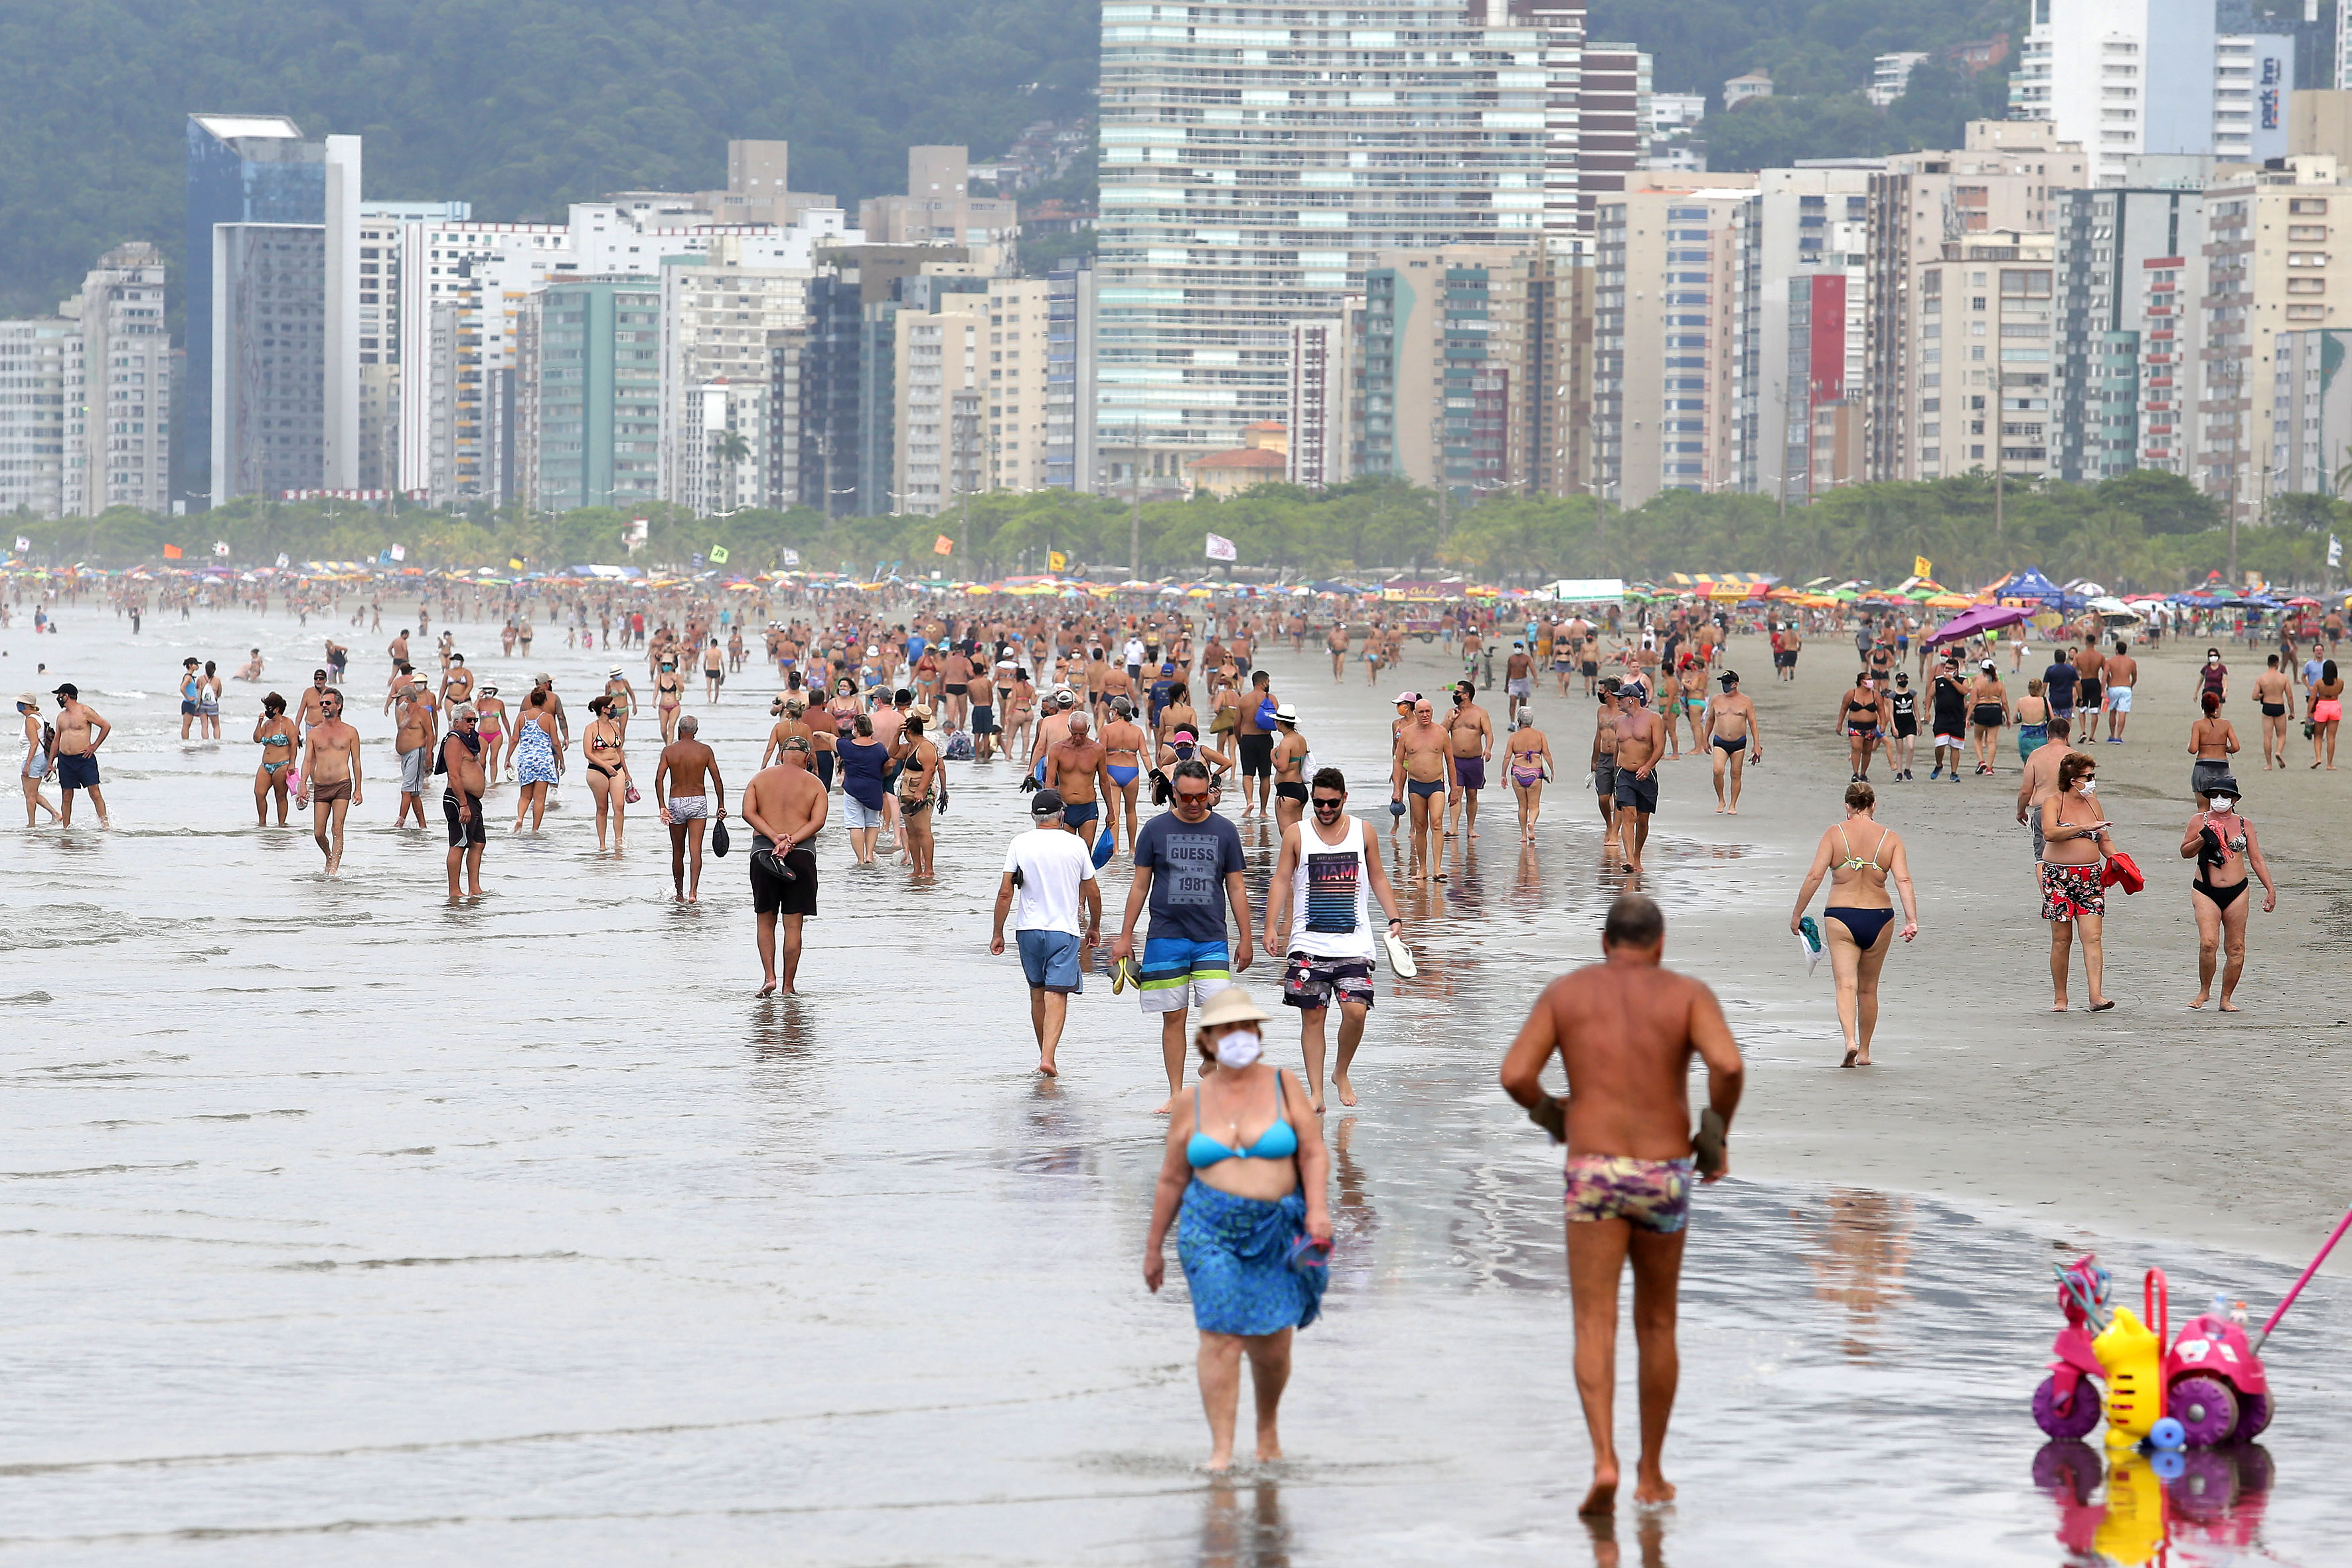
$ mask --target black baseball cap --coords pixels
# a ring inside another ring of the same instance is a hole
[[[79,693],[78,685],[68,682],[61,684],[53,689],[53,695],[61,696],[70,699],[78,699]]]
[[[1740,678],[1737,671],[1727,668],[1717,678],[1727,688],[1738,683]]]
[[[1042,788],[1034,792],[1030,799],[1033,817],[1041,819],[1061,814],[1065,808],[1064,799],[1056,789]]]

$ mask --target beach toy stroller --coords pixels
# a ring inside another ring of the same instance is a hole
[[[2051,1370],[2034,1393],[2036,1424],[2052,1438],[2080,1439],[2105,1415],[2109,1445],[2142,1443],[2164,1451],[2250,1441],[2267,1428],[2275,1411],[2260,1352],[2271,1333],[2352,1223],[2347,1211],[2259,1331],[2248,1333],[2244,1305],[2217,1295],[2208,1310],[2187,1321],[2177,1338],[2169,1336],[2168,1283],[2161,1269],[2149,1268],[2144,1278],[2143,1318],[2126,1307],[2108,1308],[2112,1279],[2091,1254],[2053,1269],[2067,1322],[2053,1342]],[[2092,1380],[2105,1385],[2104,1401],[2093,1394]]]

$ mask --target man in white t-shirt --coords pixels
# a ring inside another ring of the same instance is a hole
[[[1102,902],[1088,846],[1063,821],[1064,803],[1057,790],[1043,787],[1030,797],[1034,828],[1012,840],[995,905],[990,953],[1000,956],[1005,950],[1004,924],[1017,894],[1016,942],[1030,990],[1033,1024],[1040,1051],[1039,1072],[1049,1077],[1058,1076],[1055,1055],[1066,1022],[1068,995],[1083,991],[1084,953],[1098,941]],[[1087,915],[1082,931],[1079,916],[1082,902]]]

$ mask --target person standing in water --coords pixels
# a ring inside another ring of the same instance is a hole
[[[343,852],[345,823],[350,808],[363,802],[359,733],[343,720],[343,695],[340,689],[329,689],[320,704],[320,721],[311,726],[306,737],[300,805],[314,808],[314,839],[321,850],[328,876],[338,874]]]
[[[1703,731],[1699,739],[1708,751],[1712,760],[1717,814],[1737,815],[1748,760],[1761,761],[1760,725],[1751,700],[1740,690],[1738,672],[1727,669],[1718,676],[1721,693],[1709,700],[1702,716]]]
[[[298,755],[298,741],[293,725],[286,716],[286,702],[282,696],[273,691],[263,700],[262,710],[251,739],[263,749],[255,780],[254,792],[258,825],[267,826],[269,800],[274,793],[279,826],[289,824],[289,777]]]
[[[1679,1282],[1694,1174],[1710,1184],[1727,1172],[1727,1131],[1741,1096],[1745,1067],[1718,1001],[1703,983],[1663,969],[1664,918],[1654,900],[1630,892],[1613,901],[1602,928],[1602,961],[1556,979],[1541,993],[1503,1060],[1502,1089],[1566,1149],[1566,1244],[1573,1316],[1575,1379],[1593,1450],[1592,1479],[1580,1512],[1590,1517],[1612,1514],[1620,1477],[1613,1422],[1619,1283],[1629,1262],[1633,1275],[1633,1315],[1638,1352],[1641,1446],[1634,1498],[1643,1505],[1669,1502],[1676,1492],[1663,1474],[1663,1453],[1679,1375],[1675,1338]],[[1690,1131],[1688,1075],[1694,1055],[1707,1067],[1708,1106],[1696,1140]],[[1557,1099],[1544,1089],[1541,1073],[1557,1054],[1570,1092]]]
[[[1890,886],[1903,900],[1906,916],[1898,935],[1907,943],[1917,934],[1916,906],[1902,838],[1874,820],[1874,792],[1868,783],[1851,782],[1844,795],[1846,819],[1824,831],[1789,923],[1794,934],[1825,875],[1831,886],[1822,934],[1829,950],[1836,982],[1838,1016],[1845,1047],[1842,1068],[1871,1067],[1870,1048],[1878,1016],[1880,973],[1892,948],[1895,910],[1889,893]]]

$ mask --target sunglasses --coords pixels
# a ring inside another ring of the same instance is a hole
[[[1317,811],[1337,811],[1344,805],[1344,799],[1317,797],[1311,803]]]

